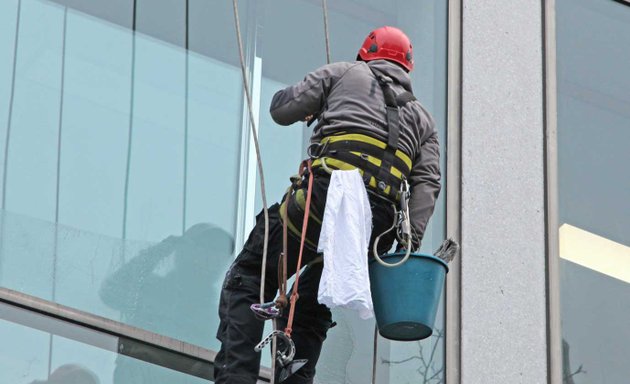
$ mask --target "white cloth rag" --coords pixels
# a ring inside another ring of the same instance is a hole
[[[318,252],[323,252],[324,265],[318,292],[318,302],[331,308],[338,307],[344,307],[357,310],[361,319],[368,319],[373,317],[373,305],[371,297],[368,264],[368,249],[372,226],[372,215],[368,197],[363,180],[358,170],[345,171],[341,170],[336,170],[332,172],[329,184],[318,246]]]

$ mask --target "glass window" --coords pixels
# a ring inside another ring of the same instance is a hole
[[[52,276],[55,234],[52,226],[46,224],[55,220],[56,206],[57,147],[61,105],[61,89],[63,34],[65,13],[63,8],[54,4],[35,1],[22,1],[20,7],[19,34],[17,40],[17,53],[15,71],[6,67],[14,77],[15,85],[9,105],[3,120],[9,133],[5,138],[9,139],[8,148],[3,146],[3,158],[7,158],[4,191],[3,230],[0,248],[2,255],[2,283],[44,298],[52,298]],[[14,46],[4,44],[3,48],[8,50],[8,56],[13,58]],[[8,13],[16,18],[17,12]]]
[[[137,16],[136,17],[136,30],[156,38],[162,41],[181,46],[185,46],[186,28],[186,7],[188,0],[184,1],[168,0],[135,0]]]
[[[230,2],[153,0],[96,2],[69,0],[13,0],[0,3],[0,159],[7,157],[6,192],[0,228],[0,282],[2,286],[211,349],[218,349],[216,335],[218,295],[224,272],[241,245],[260,203],[256,172]],[[326,62],[322,2],[308,0],[254,1],[239,1],[246,64],[258,118],[259,133],[270,204],[280,199],[305,152],[311,129],[300,123],[284,128],[273,123],[267,111],[273,94]],[[436,0],[356,1],[328,1],[332,60],[353,61],[365,36],[374,28],[385,24],[401,26],[414,41],[416,68],[412,76],[415,93],[436,119],[443,148],[446,141],[446,2]],[[374,323],[361,321],[351,313],[339,311],[334,316],[339,325],[331,331],[318,373],[319,383],[369,382]],[[436,322],[436,336],[421,343],[395,343],[379,340],[378,383],[416,382],[424,376],[430,384],[443,379],[443,318],[441,309]],[[444,237],[444,192],[423,240],[423,251],[432,252]],[[54,336],[52,344],[61,352],[51,360],[53,371],[71,347]],[[29,381],[50,374],[47,364]],[[52,342],[43,335],[42,351]],[[115,365],[119,357],[102,357]],[[113,375],[112,368],[99,378]]]
[[[63,225],[110,237],[119,237],[122,233],[125,176],[132,76],[131,69],[132,40],[128,31],[123,28],[102,22],[70,9],[67,19],[65,58],[64,99],[61,144],[61,164],[59,205],[59,220]]]
[[[68,323],[30,311],[0,303],[0,334],[4,340],[0,348],[0,382],[22,384],[70,383],[83,384],[116,384],[139,383],[175,384],[197,384],[208,383],[211,376],[211,366],[196,360],[153,348],[125,338],[120,338]]]
[[[619,383],[627,381],[630,371],[625,357],[630,353],[630,330],[626,324],[630,313],[630,179],[627,164],[630,159],[628,148],[630,141],[630,78],[628,71],[630,54],[630,7],[614,1],[558,0],[557,5],[558,136],[559,211],[560,224],[561,310],[565,383]]]
[[[51,0],[57,3],[82,12],[120,25],[129,28],[131,28],[133,24],[133,12],[134,0],[119,0],[97,1],[73,0]]]
[[[1,94],[2,154],[3,163],[9,107],[12,113],[7,162],[6,206],[2,213],[0,252],[0,285],[212,349],[216,349],[217,305],[221,279],[234,253],[234,235],[237,220],[242,101],[240,69],[218,59],[188,52],[179,46],[49,1],[25,0],[21,2],[13,103],[10,95],[18,2],[2,2],[2,28],[8,31],[0,37]],[[220,31],[204,28],[203,33]]]
[[[18,4],[17,0],[5,1],[0,3],[0,50],[3,54],[0,57],[0,147],[2,151],[2,156],[0,156],[0,175],[4,174],[4,152],[7,129],[10,122],[9,112],[13,96],[12,92],[13,81],[15,77],[14,66],[14,53],[16,41],[16,35]],[[0,200],[3,195],[3,180],[0,178]]]

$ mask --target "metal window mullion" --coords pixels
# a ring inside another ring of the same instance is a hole
[[[33,296],[6,288],[0,286],[0,301],[12,305],[36,312],[104,333],[137,341],[152,347],[163,349],[183,355],[190,358],[213,364],[217,352],[163,335],[152,332],[69,307]],[[268,380],[271,373],[268,368],[261,368],[258,379]]]
[[[189,0],[185,0],[185,84],[184,107],[184,153],[183,176],[182,226],[182,236],[186,230],[187,212],[188,163],[188,137],[189,129],[188,125],[189,119],[188,117],[189,113],[189,48],[189,17],[190,13]]]
[[[52,285],[51,300],[56,301],[57,270],[58,258],[58,232],[60,196],[61,160],[62,131],[63,121],[64,99],[66,50],[67,26],[68,7],[64,7],[62,37],[61,63],[60,84],[59,112],[58,123],[57,149],[56,170],[55,201],[54,235],[53,242],[53,253],[51,281]],[[49,338],[48,369],[48,376],[52,371],[52,362],[54,335],[50,333]]]
[[[15,89],[16,71],[19,35],[20,20],[21,14],[21,5],[22,1],[18,0],[16,15],[16,22],[13,54],[12,77],[7,120],[7,127],[5,139],[2,183],[2,196],[0,206],[0,235],[0,281],[2,281],[3,261],[3,252],[5,221],[7,182],[9,149],[14,99]]]
[[[121,262],[125,262],[126,246],[125,242],[127,235],[128,198],[130,178],[131,154],[132,150],[133,128],[134,101],[135,93],[135,73],[136,51],[136,34],[137,12],[137,0],[133,0],[132,19],[131,61],[130,76],[130,104],[128,126],[128,137],[126,161],[125,176],[123,198],[123,209],[122,232]]]
[[[461,244],[461,172],[462,168],[461,155],[461,140],[462,76],[462,12],[463,0],[448,0],[448,41],[447,64],[448,68],[447,77],[447,159],[446,202],[446,236],[454,239]],[[465,250],[461,250],[450,266],[446,286],[446,320],[445,345],[446,365],[445,380],[446,384],[461,384],[461,256]]]
[[[547,300],[548,384],[562,384],[562,349],[560,315],[560,295],[558,201],[557,114],[557,84],[556,59],[555,0],[542,0],[543,20],[543,33],[544,103],[544,125],[545,195],[545,226],[547,255],[546,292]]]

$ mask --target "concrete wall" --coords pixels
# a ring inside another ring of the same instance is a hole
[[[463,21],[462,30],[462,179],[461,360],[461,382],[466,384],[481,383],[547,383],[547,378],[544,189],[542,12],[540,0],[507,1],[487,0],[464,0],[462,12]]]

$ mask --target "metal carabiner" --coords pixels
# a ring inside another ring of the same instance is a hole
[[[328,145],[328,141],[324,141],[326,142],[318,142],[310,143],[306,150],[308,156],[313,159],[319,159]],[[313,149],[313,148],[316,148],[315,153]]]
[[[406,179],[407,178],[403,178],[401,182],[400,189],[400,207],[401,211],[405,211],[408,207],[408,203],[410,196],[410,190],[409,185]]]
[[[296,372],[306,364],[308,360],[304,359],[293,360],[296,350],[295,345],[290,337],[284,332],[280,330],[275,330],[257,344],[254,349],[257,353],[261,351],[272,341],[274,337],[278,338],[284,345],[284,349],[277,348],[275,359],[281,367],[281,370],[279,376],[279,381],[281,382],[285,380],[290,376]]]
[[[251,305],[250,308],[253,311],[256,318],[263,321],[272,319],[277,318],[281,315],[281,311],[278,307],[274,301],[266,303],[260,304],[256,303]]]
[[[406,241],[410,243],[406,246],[411,247],[411,225],[409,211],[409,204],[410,192],[409,185],[406,179],[403,178],[400,189],[401,189],[400,204],[400,211],[401,217],[400,228],[401,236],[406,237]]]

